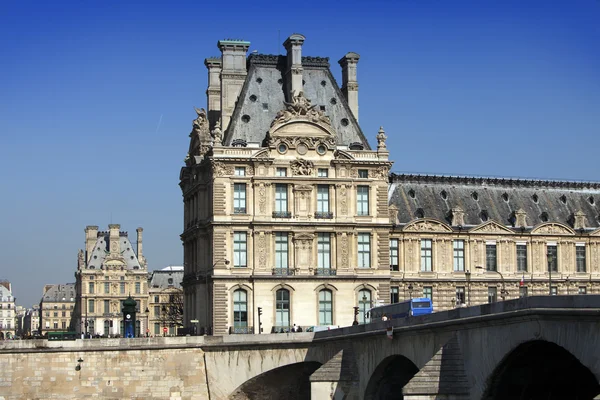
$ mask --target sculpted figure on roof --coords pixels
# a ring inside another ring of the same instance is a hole
[[[203,108],[197,109],[199,108],[194,107],[197,114],[197,118],[193,121],[193,130],[199,133],[202,132],[208,132],[208,122],[205,109]]]
[[[315,123],[322,123],[327,125],[331,125],[330,118],[321,111],[316,109],[316,105],[311,105],[311,101],[305,97],[302,91],[292,96],[292,102],[284,102],[286,108],[279,111],[271,124],[271,127],[288,122],[295,117],[303,117]]]

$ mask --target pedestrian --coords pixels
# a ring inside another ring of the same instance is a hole
[[[292,330],[293,332],[297,332],[298,330],[297,326],[298,325],[294,324]]]
[[[388,319],[386,315],[387,314],[383,314],[382,319],[382,321],[387,321]]]

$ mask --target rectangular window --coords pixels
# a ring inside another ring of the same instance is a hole
[[[234,249],[233,266],[239,268],[247,267],[247,232],[234,232]]]
[[[394,286],[390,287],[390,303],[393,304],[398,303],[399,301],[399,287],[395,287]]]
[[[54,321],[53,324],[54,329],[58,329],[58,322],[56,321]]]
[[[110,292],[110,284],[109,282],[105,282],[104,285],[104,292],[105,294],[109,294]]]
[[[287,190],[288,190],[287,184],[275,184],[275,212],[280,213],[286,213],[288,210]]]
[[[125,282],[120,282],[120,294],[125,294]]]
[[[276,167],[276,176],[280,177],[284,177],[287,176],[287,168],[278,167],[277,169]]]
[[[453,242],[454,254],[454,271],[460,271],[460,272],[464,271],[464,240],[454,240]]]
[[[557,287],[556,286],[552,286],[550,289],[550,293],[552,296],[556,296],[558,293]]]
[[[318,171],[318,177],[328,177],[328,169],[324,168],[319,168]]]
[[[317,212],[322,213],[329,213],[329,185],[317,185]]]
[[[421,272],[432,272],[432,239],[421,239]]]
[[[489,271],[497,271],[497,253],[496,244],[486,244],[486,270]]]
[[[87,312],[90,313],[95,313],[95,309],[94,304],[95,306],[94,300],[88,300],[88,308]]]
[[[579,272],[586,272],[586,250],[585,245],[577,245],[576,248],[576,271]]]
[[[558,272],[558,263],[557,250],[557,246],[555,245],[547,245],[547,255],[548,271],[554,272]]]
[[[154,295],[156,296],[154,296],[154,301],[155,303],[159,303],[160,301],[159,296]]]
[[[234,183],[234,214],[246,214],[246,183]]]
[[[357,186],[357,216],[365,216],[369,215],[369,186]]]
[[[154,323],[154,335],[160,335],[161,332],[160,327],[160,323]]]
[[[488,287],[488,303],[495,303],[497,300],[497,288],[495,287]]]
[[[398,260],[399,252],[399,243],[398,239],[391,239],[389,242],[389,247],[390,267],[390,271],[399,271],[399,258]]]
[[[244,167],[235,167],[235,176],[245,176],[246,174],[246,168]]]
[[[522,272],[526,272],[527,270],[527,246],[523,244],[517,244],[517,271]]]
[[[321,290],[319,293],[319,325],[323,326],[332,325],[333,323],[333,311],[332,292],[329,290]]]
[[[523,286],[519,288],[519,297],[527,297],[528,293],[528,291],[527,287]]]
[[[368,170],[366,169],[359,169],[358,172],[358,177],[361,178],[368,178]]]
[[[154,306],[154,315],[155,317],[159,317],[161,315],[160,306]]]
[[[425,298],[429,298],[433,304],[433,288],[430,286],[424,286],[423,289],[423,297]]]
[[[585,287],[579,287],[578,290],[578,294],[583,295],[587,294],[587,288]]]
[[[54,317],[58,317],[58,312],[54,312],[54,316],[53,314]],[[7,314],[8,316],[8,313]]]
[[[106,314],[110,313],[110,301],[108,300],[104,300],[104,314]]]
[[[318,236],[318,268],[325,269],[330,269],[331,267],[330,258],[331,260],[330,239],[330,233],[319,233]]]
[[[465,287],[456,287],[456,304],[457,306],[461,305],[466,304]]]
[[[288,234],[281,232],[276,232],[275,237],[275,267],[278,269],[288,269]]]
[[[371,255],[370,248],[370,233],[358,233],[358,268],[370,268],[370,256]]]
[[[135,294],[141,294],[141,282],[135,282]]]
[[[94,282],[89,282],[88,285],[88,293],[90,294],[94,294]]]

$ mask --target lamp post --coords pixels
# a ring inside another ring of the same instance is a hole
[[[552,270],[555,259],[555,256],[552,254],[548,254],[547,259],[548,257],[548,263],[549,283],[549,295],[552,295]]]
[[[470,306],[470,283],[471,273],[468,269],[465,273],[466,280],[467,286],[467,306]]]
[[[409,299],[413,299],[412,298],[413,285],[411,284],[409,284],[407,288],[408,288],[409,294]]]
[[[226,265],[229,265],[229,260],[222,258],[215,261],[212,266],[211,270],[206,270],[204,274],[204,282],[206,286],[205,295],[205,322],[206,326],[204,334],[207,335],[211,326],[209,323],[209,279],[208,281],[209,274],[213,272],[218,263],[222,262]],[[198,282],[200,275],[199,271],[196,275],[196,279]],[[209,333],[212,334],[212,332]]]
[[[491,271],[488,272],[493,272],[499,274],[501,278],[501,286],[502,284],[501,291],[501,298],[504,302],[507,292],[505,288],[505,281],[503,275],[499,271],[495,270]],[[485,269],[481,266],[477,266],[474,268],[479,269]]]
[[[150,336],[149,335],[149,309],[150,308],[146,307],[145,311],[147,323],[146,324],[146,337]]]

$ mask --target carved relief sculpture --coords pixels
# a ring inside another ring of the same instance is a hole
[[[312,161],[303,159],[298,157],[296,160],[291,162],[290,167],[293,175],[304,175],[302,176],[312,175],[313,169],[314,169],[314,165]]]
[[[285,123],[289,121],[293,118],[301,118],[306,119],[312,122],[319,123],[331,126],[331,122],[328,116],[325,115],[322,110],[317,110],[315,105],[311,105],[310,100],[305,97],[301,90],[297,95],[293,95],[292,102],[284,102],[286,108],[278,112],[275,118],[271,123],[271,127]]]

